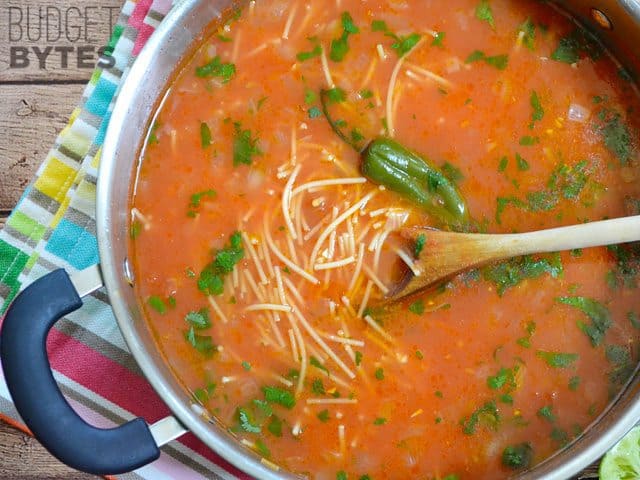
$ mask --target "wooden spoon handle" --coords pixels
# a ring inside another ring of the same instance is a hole
[[[640,240],[640,215],[594,222],[519,234],[490,235],[505,255],[508,251],[511,255],[522,255],[536,253],[551,252],[623,243]]]

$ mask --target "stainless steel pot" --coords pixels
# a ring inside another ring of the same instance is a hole
[[[298,478],[262,464],[259,457],[239,444],[222,425],[211,419],[196,405],[165,363],[149,330],[131,286],[135,282],[128,264],[127,236],[129,204],[132,183],[135,179],[138,155],[144,135],[171,79],[207,33],[207,27],[233,2],[221,0],[184,0],[172,10],[146,45],[127,76],[114,109],[104,144],[101,162],[97,198],[97,228],[101,265],[77,274],[71,281],[63,271],[57,271],[36,282],[18,297],[8,311],[0,340],[1,358],[9,388],[18,410],[37,438],[55,455],[70,466],[93,473],[118,473],[134,469],[157,458],[159,446],[190,430],[212,449],[238,468],[255,477],[266,480]],[[141,419],[105,432],[88,426],[73,412],[60,393],[51,374],[44,346],[47,333],[55,321],[81,305],[80,298],[105,284],[121,331],[132,353],[149,381],[175,415],[149,427]],[[518,478],[567,479],[598,459],[640,420],[640,374],[639,370],[608,408],[579,439]],[[556,2],[598,35],[631,72],[640,72],[640,0],[595,0],[591,3],[567,0]]]

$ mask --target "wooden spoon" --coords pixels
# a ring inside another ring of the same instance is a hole
[[[497,261],[528,254],[559,251],[623,243],[640,240],[640,215],[518,234],[470,234],[449,232],[426,228],[408,228],[402,230],[401,235],[415,243],[420,235],[424,235],[425,243],[419,257],[415,262],[415,271],[409,271],[404,279],[388,295],[389,300],[397,300],[446,280],[466,270]]]

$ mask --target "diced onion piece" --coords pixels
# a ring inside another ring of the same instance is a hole
[[[568,120],[580,123],[584,123],[587,122],[591,114],[590,110],[581,105],[576,103],[572,103],[569,108],[567,116]]]

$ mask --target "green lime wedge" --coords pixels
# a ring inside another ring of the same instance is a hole
[[[600,480],[635,480],[640,479],[640,426],[636,426],[617,444],[605,455],[600,465],[599,472]]]

